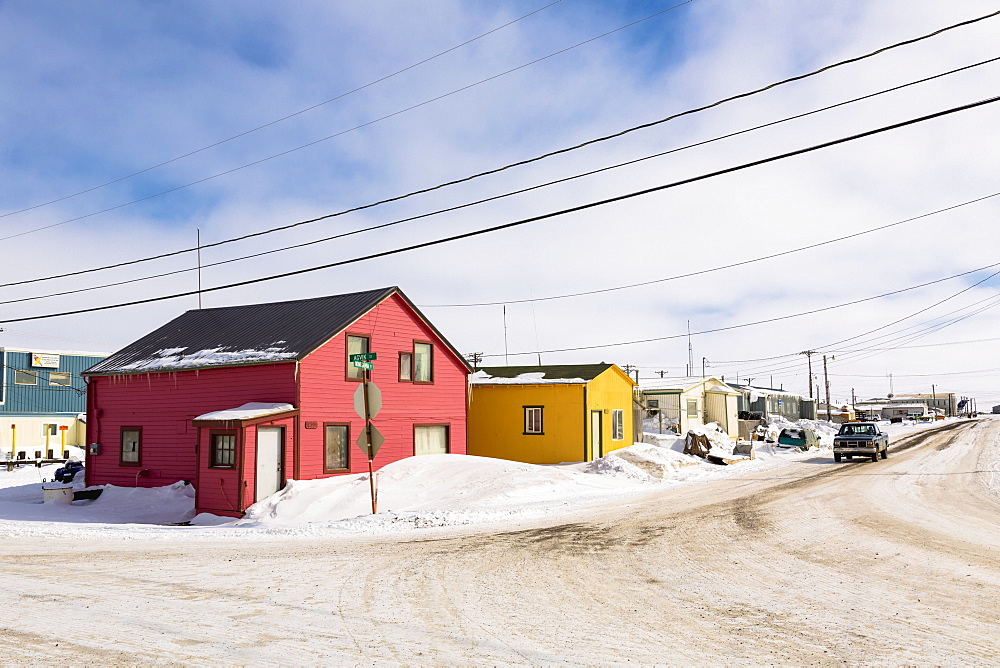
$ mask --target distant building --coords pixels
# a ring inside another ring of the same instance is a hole
[[[958,414],[959,407],[955,393],[949,392],[935,392],[937,393],[897,394],[884,398],[876,398],[855,402],[855,407],[860,410],[872,410],[874,406],[885,407],[921,404],[927,407],[930,412],[946,416],[954,416]]]
[[[715,377],[694,377],[667,377],[659,379],[642,380],[639,386],[647,411],[647,429],[654,426],[656,431],[674,431],[682,436],[692,427],[718,422],[722,430],[735,439],[739,434],[738,411],[739,391]]]
[[[104,359],[106,354],[97,353],[7,348],[0,351],[0,457],[17,459],[60,458],[64,456],[63,445],[81,447],[85,444],[84,421],[80,419],[86,410],[86,386],[80,372]]]

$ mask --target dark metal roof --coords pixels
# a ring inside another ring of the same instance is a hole
[[[615,365],[607,363],[598,364],[570,365],[551,365],[488,367],[481,367],[476,370],[494,378],[515,378],[523,374],[534,373],[542,373],[541,378],[550,380],[563,379],[581,379],[589,381]]]
[[[397,293],[410,303],[396,286],[375,290],[309,299],[188,311],[83,372],[88,375],[151,372],[300,360],[391,295]]]

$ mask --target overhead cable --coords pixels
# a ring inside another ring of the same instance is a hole
[[[606,348],[686,338],[686,337],[727,331],[776,322],[851,306],[891,296],[918,289],[995,267],[1000,266],[1000,261],[993,264],[932,281],[873,296],[850,301],[839,304],[751,322],[687,333],[620,342],[553,349],[514,352],[506,353],[510,355],[546,354]],[[484,357],[504,357],[505,353],[484,354]]]
[[[317,266],[216,286],[127,302],[49,314],[0,320],[0,323],[33,320],[104,310],[160,301],[254,284],[384,257],[490,233],[630,199],[770,163],[834,146],[997,102],[1000,95],[982,100],[885,126],[868,131],[723,169],[669,183],[544,214],[459,234]]]
[[[893,49],[925,40],[951,30],[1000,15],[998,11],[978,18],[945,27],[931,33],[884,47],[866,54],[831,64],[804,74],[785,79],[760,88],[731,96],[706,105],[673,114],[666,117],[567,147],[461,178],[367,204],[354,207],[335,213],[202,246],[206,248],[311,223],[397,201],[501,172],[622,136],[643,129],[655,126],[678,118],[697,113],[736,100],[758,94],[785,84],[805,79],[838,67],[863,60]],[[57,226],[127,206],[185,188],[264,161],[262,160],[242,167],[120,205],[5,237],[0,237],[1,241]],[[198,251],[198,246],[167,254],[154,256],[146,259],[155,259],[181,253]],[[669,11],[687,3],[682,3],[662,11]],[[612,33],[606,33],[587,41],[591,41]],[[654,14],[637,22],[645,21],[658,14]],[[533,61],[520,67],[525,67],[539,61]],[[628,28],[633,23],[611,32]],[[588,43],[582,42],[569,49]],[[335,135],[317,141],[324,141]],[[460,91],[453,91],[450,95]],[[551,57],[561,52],[546,57]]]
[[[420,66],[519,22],[563,1],[556,0],[535,10],[506,23],[408,66],[323,101],[202,147],[163,161],[151,166],[101,184],[64,196],[17,210],[0,214],[0,218],[7,217],[69,199],[113,185],[224,144],[259,131],[308,112],[363,90]]]
[[[421,214],[335,234],[317,239],[200,265],[201,269],[297,249],[463,209],[641,162],[736,136],[870,98],[903,88],[992,62],[1000,61],[1000,56],[991,59],[813,110],[665,151],[493,196]],[[903,220],[840,237],[777,253],[695,272],[626,285],[561,295],[493,302],[421,305],[422,308],[443,307],[469,307],[544,301],[596,294],[633,288],[685,278],[762,261],[842,241],[898,226],[999,196],[998,192]],[[0,301],[0,305],[68,295],[196,271],[199,267],[179,269],[100,285],[37,296]],[[22,285],[89,273],[143,262],[184,253],[184,250],[112,265],[51,276],[0,284],[0,288]],[[218,246],[238,239],[216,242],[210,246]]]
[[[489,82],[577,48],[645,21],[697,0],[685,0],[685,1],[615,29],[497,74],[483,79],[366,122],[307,143],[191,182],[121,204],[83,215],[0,238],[0,241],[23,236],[122,208],[181,190],[237,172],[304,149],[361,129],[441,100]],[[399,197],[384,201],[395,201]]]

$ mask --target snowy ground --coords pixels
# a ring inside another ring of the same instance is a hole
[[[1000,586],[1000,419],[952,422],[894,437],[888,461],[834,463],[829,450],[757,452],[760,458],[731,466],[689,465],[679,452],[646,444],[592,465],[532,467],[472,458],[412,458],[406,467],[388,467],[382,481],[384,514],[366,516],[367,480],[344,478],[329,490],[321,483],[292,484],[288,494],[263,504],[244,522],[220,526],[176,527],[113,523],[149,511],[191,512],[186,488],[112,490],[104,505],[97,502],[51,510],[38,502],[38,471],[17,471],[21,481],[0,493],[0,549],[8,574],[0,593],[10,621],[0,622],[5,664],[140,665],[156,663],[230,665],[995,665],[1000,648],[996,593]],[[337,513],[359,512],[355,518],[336,519]]]
[[[42,481],[52,479],[58,465],[24,466],[12,472],[0,469],[0,536],[99,537],[214,540],[229,537],[279,538],[392,534],[433,527],[495,525],[552,515],[671,488],[760,473],[828,453],[836,425],[808,423],[820,433],[825,447],[807,453],[758,442],[754,459],[723,467],[683,453],[683,439],[665,435],[646,435],[648,441],[613,452],[595,462],[542,466],[460,455],[436,455],[411,458],[386,466],[378,473],[379,513],[372,516],[368,476],[363,474],[308,481],[290,481],[284,490],[250,508],[245,518],[240,520],[193,513],[194,489],[182,484],[150,489],[108,486],[100,498],[64,504],[43,502]],[[932,425],[911,423],[883,424],[892,438]],[[726,437],[713,435],[713,453],[731,457],[731,446]],[[771,426],[775,433],[786,424],[779,420]],[[73,482],[76,489],[83,489],[82,478]]]

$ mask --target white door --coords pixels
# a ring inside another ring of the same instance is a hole
[[[603,456],[602,429],[602,411],[596,410],[591,412],[592,459],[596,460]]]
[[[259,501],[277,492],[282,486],[282,460],[281,456],[283,436],[283,428],[277,427],[259,427],[257,431],[256,474],[256,490],[255,501]]]
[[[728,431],[728,421],[726,395],[721,393],[713,392],[707,392],[705,396],[705,410],[706,414],[705,423],[718,422],[723,431]]]

